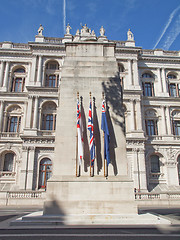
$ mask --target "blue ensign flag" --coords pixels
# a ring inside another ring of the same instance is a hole
[[[110,157],[109,146],[110,139],[108,127],[106,115],[105,106],[105,101],[103,101],[102,104],[102,113],[101,128],[103,130],[104,134],[104,159],[108,160],[107,161],[107,165],[109,165],[110,161]]]

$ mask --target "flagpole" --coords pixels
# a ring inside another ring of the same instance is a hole
[[[78,135],[77,126],[76,129],[76,177],[78,177]],[[77,102],[79,99],[79,92],[77,92]]]
[[[90,178],[91,176],[91,153],[90,155]],[[90,102],[91,100],[91,92],[89,92],[90,98]],[[92,117],[92,113],[91,111],[91,115]],[[92,112],[92,109],[91,110]]]

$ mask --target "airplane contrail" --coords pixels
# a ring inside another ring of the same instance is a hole
[[[166,25],[163,31],[158,40],[154,46],[153,48],[154,50],[159,43],[167,30],[167,29],[171,23],[175,15],[180,8],[180,4],[176,9],[174,9],[172,13],[170,15],[167,23],[166,24]]]
[[[66,32],[66,0],[64,0],[63,12],[64,18],[64,35]]]

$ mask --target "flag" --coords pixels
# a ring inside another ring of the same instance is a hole
[[[110,139],[108,127],[106,115],[105,105],[105,101],[103,99],[102,106],[102,112],[101,127],[102,131],[103,129],[104,135],[104,159],[108,160],[107,161],[107,165],[109,165],[110,161],[110,157],[109,146]]]
[[[90,149],[91,165],[92,166],[94,165],[95,155],[95,151],[94,138],[93,125],[92,110],[92,104],[90,99],[89,113],[88,120],[88,129],[90,132],[90,141],[89,143]]]
[[[77,100],[77,126],[78,142],[78,160],[79,166],[81,165],[83,156],[83,143],[82,128],[81,114],[79,100]]]

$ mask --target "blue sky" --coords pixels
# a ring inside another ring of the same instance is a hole
[[[39,25],[42,24],[44,28],[43,35],[49,37],[63,37],[64,33],[64,19],[66,19],[66,24],[69,23],[72,28],[71,33],[75,34],[77,29],[81,28],[80,24],[87,24],[89,28],[95,31],[96,35],[99,35],[99,28],[103,25],[106,31],[106,36],[111,40],[126,40],[127,36],[126,34],[128,29],[130,28],[134,34],[136,46],[140,46],[146,49],[161,48],[167,50],[180,50],[180,1],[178,0],[0,0],[0,17],[1,27],[0,42],[7,41],[26,43],[29,41],[33,41],[38,29]],[[66,10],[64,15],[64,1],[66,4]]]

